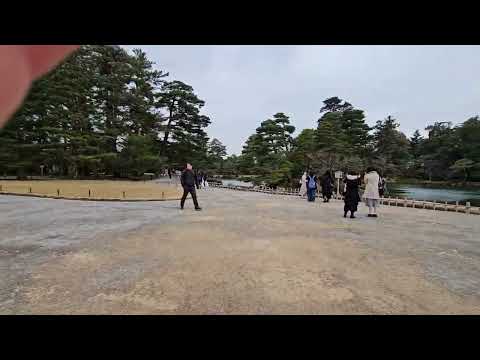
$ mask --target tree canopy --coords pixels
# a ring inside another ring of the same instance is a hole
[[[422,179],[441,180],[457,179],[463,181],[480,180],[480,121],[478,115],[455,127],[450,123],[435,123],[427,127],[428,137],[424,138],[419,130],[415,131],[410,139],[399,129],[400,123],[391,116],[377,122],[371,129],[367,124],[363,110],[355,108],[352,104],[337,97],[325,99],[320,110],[321,117],[317,121],[317,129],[303,129],[296,137],[292,137],[293,132],[286,133],[275,127],[275,123],[271,120],[264,121],[248,139],[240,157],[236,158],[237,172],[248,174],[263,174],[261,179],[272,185],[295,186],[304,170],[311,169],[318,173],[328,170],[351,170],[361,172],[368,166],[374,166],[385,176],[409,176]],[[280,141],[275,141],[273,134],[278,134]],[[277,144],[291,144],[284,147]]]

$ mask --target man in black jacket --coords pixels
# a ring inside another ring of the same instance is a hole
[[[182,172],[181,179],[181,184],[184,190],[184,192],[181,201],[181,208],[183,211],[185,200],[189,193],[191,194],[195,206],[195,210],[199,211],[201,209],[198,204],[197,200],[195,187],[198,186],[198,182],[197,178],[192,170],[192,165],[188,163],[186,169]]]

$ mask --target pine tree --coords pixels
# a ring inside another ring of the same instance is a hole
[[[389,116],[383,121],[378,120],[374,129],[375,131],[373,136],[374,142],[374,155],[376,159],[373,159],[376,164],[386,175],[391,174],[398,174],[403,173],[406,169],[408,164],[410,153],[410,143],[407,137],[401,132],[396,129],[400,126],[398,123],[393,117]]]
[[[294,165],[294,174],[298,176],[302,173],[305,169],[310,167],[310,164],[316,150],[316,133],[314,129],[305,129],[293,140],[293,148],[288,158]]]
[[[411,155],[415,160],[419,158],[421,154],[421,147],[424,140],[418,129],[415,131],[410,139],[410,151]]]
[[[349,103],[335,97],[324,101],[325,106],[320,111],[325,112],[318,121],[317,133],[318,149],[324,152],[334,152],[346,156],[357,154],[366,155],[369,142],[370,142],[369,127],[365,122],[365,118],[363,110],[356,109]]]
[[[161,134],[160,153],[176,159],[177,162],[187,162],[190,158],[194,158],[200,156],[204,158],[206,154],[208,138],[204,130],[211,122],[210,117],[200,114],[200,110],[204,106],[205,102],[199,99],[193,91],[192,87],[180,81],[167,82],[161,87],[161,91],[157,95],[157,108],[166,108],[166,121],[162,128]]]
[[[268,154],[280,154],[288,152],[291,148],[292,142],[292,135],[295,130],[294,126],[290,125],[289,117],[282,113],[276,113],[273,118],[262,122],[260,126],[255,130],[267,148]]]
[[[316,134],[317,149],[327,153],[332,152],[332,153],[343,154],[347,148],[347,140],[342,127],[342,113],[338,112],[332,112],[324,115],[319,119]]]
[[[353,106],[349,103],[337,97],[332,97],[323,101],[324,105],[320,110],[320,113],[341,112],[347,111],[349,110],[353,110]]]

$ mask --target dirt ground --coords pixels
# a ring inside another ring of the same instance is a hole
[[[184,211],[180,211],[177,201],[122,203],[89,202],[7,196],[0,197],[0,314],[376,314],[480,314],[480,224],[478,216],[382,206],[379,219],[366,217],[366,209],[362,205],[357,219],[343,219],[341,202],[311,204],[301,198],[213,189],[198,191],[202,212],[194,212],[190,198]]]
[[[131,200],[162,199],[176,199],[181,197],[181,192],[179,187],[174,184],[151,182],[136,181],[80,180],[42,180],[40,181],[0,181],[1,193],[14,193],[21,194],[46,195],[52,197],[58,197],[57,190],[60,190],[60,197],[72,199],[79,198],[106,199],[114,199],[118,200],[123,199]]]

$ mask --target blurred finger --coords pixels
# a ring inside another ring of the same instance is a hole
[[[32,81],[50,70],[68,54],[74,50],[77,46],[65,45],[67,46],[36,45],[28,46],[8,45],[0,46],[0,128],[6,121],[21,104],[30,87]]]

